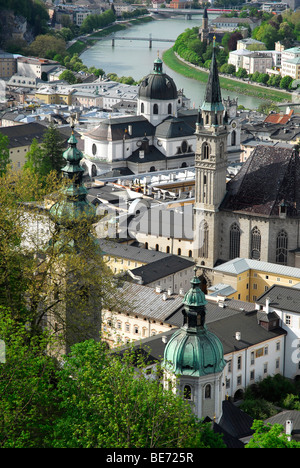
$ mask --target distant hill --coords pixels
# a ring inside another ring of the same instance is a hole
[[[6,42],[17,40],[23,40],[29,43],[38,35],[47,32],[47,23],[49,19],[48,13],[44,5],[38,0],[0,0],[0,47],[5,47]]]

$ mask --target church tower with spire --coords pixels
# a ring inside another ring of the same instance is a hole
[[[226,364],[222,344],[218,337],[208,330],[205,322],[206,314],[206,299],[201,287],[201,282],[195,271],[195,274],[191,281],[191,287],[183,299],[183,326],[173,334],[166,346],[164,353],[164,384],[167,389],[170,382],[174,385],[175,390],[191,403],[194,411],[198,418],[210,417],[218,422],[222,414],[222,405],[223,395],[222,388],[223,370]]]
[[[202,21],[202,26],[199,30],[199,37],[201,41],[207,44],[209,43],[209,34],[208,17],[207,8],[205,8],[204,11]]]
[[[198,264],[213,267],[218,257],[219,213],[219,207],[225,195],[226,191],[227,153],[227,144],[228,132],[226,115],[222,101],[216,57],[215,44],[215,39],[214,37],[213,51],[211,65],[203,102],[199,109],[195,133],[197,138],[195,156],[195,198],[194,227],[195,231],[194,236],[194,257]]]

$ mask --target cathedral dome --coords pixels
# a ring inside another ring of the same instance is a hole
[[[139,88],[139,98],[143,98],[157,100],[164,100],[177,99],[178,94],[177,92],[177,88],[172,78],[166,74],[162,72],[162,60],[158,58],[154,61],[154,67],[152,73],[148,74],[142,81]]]

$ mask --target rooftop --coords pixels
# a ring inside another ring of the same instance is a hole
[[[298,268],[281,265],[279,265],[272,263],[255,260],[244,258],[236,258],[214,268],[215,271],[220,272],[225,272],[231,274],[237,275],[249,270],[256,270],[268,273],[272,273],[278,275],[292,277],[296,278],[300,278],[300,269]]]

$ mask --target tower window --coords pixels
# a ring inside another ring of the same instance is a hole
[[[170,102],[168,105],[168,114],[172,114],[172,105]]]
[[[158,112],[158,106],[159,105],[155,104],[153,106],[153,114],[156,114],[157,116]]]
[[[206,258],[208,258],[208,236],[209,234],[208,225],[206,221],[201,221],[199,231],[199,257]]]
[[[229,258],[232,259],[236,258],[240,256],[240,229],[236,222],[231,226],[230,231],[230,239],[229,254]]]
[[[187,385],[185,385],[184,388],[184,399],[191,400],[192,398],[192,391],[191,386]]]
[[[141,113],[144,113],[144,103],[141,103]]]
[[[234,129],[231,134],[231,146],[235,146],[236,144],[236,132]]]
[[[211,397],[211,385],[209,384],[208,383],[205,387],[205,399],[210,399]]]
[[[210,151],[210,150],[209,146],[207,142],[204,142],[202,148],[202,153],[203,159],[209,159]]]

